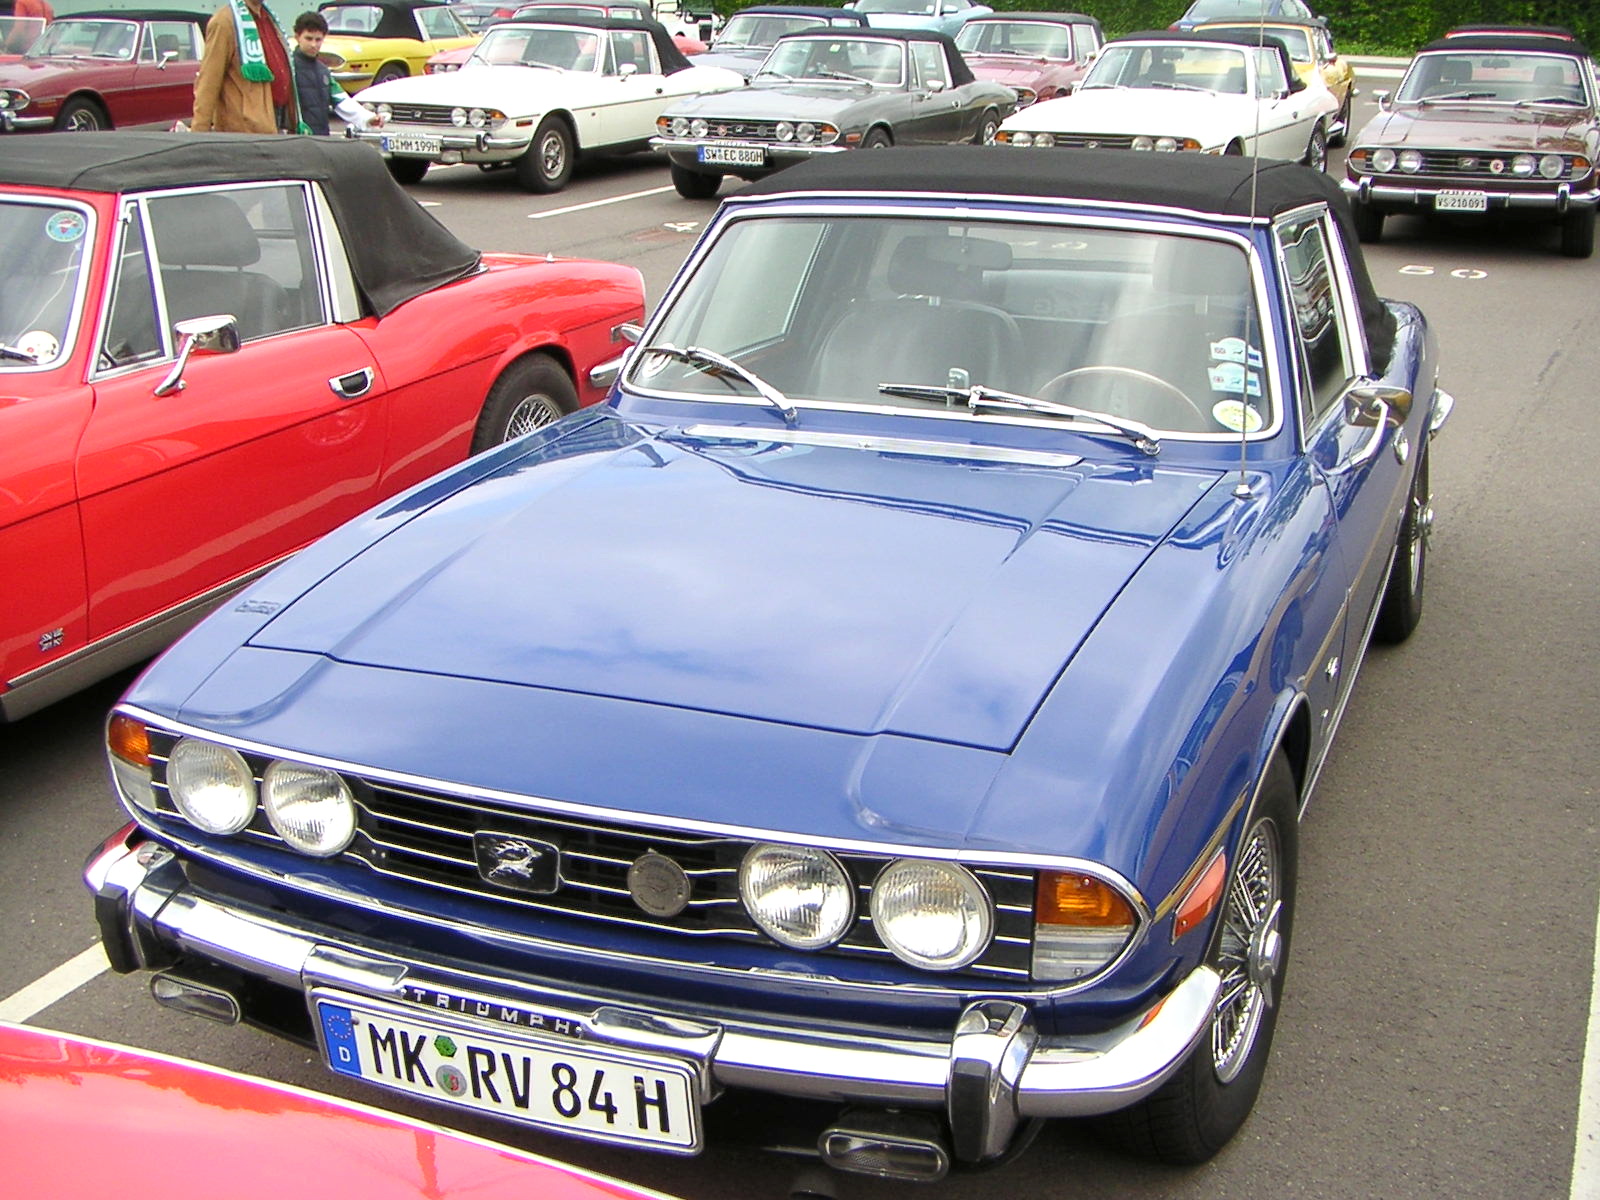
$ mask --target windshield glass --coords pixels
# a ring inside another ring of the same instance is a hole
[[[507,25],[491,29],[475,49],[473,57],[490,64],[540,66],[579,71],[593,71],[600,54],[600,40],[598,32],[567,27],[535,25]]]
[[[1462,53],[1441,52],[1418,56],[1407,73],[1395,98],[1403,103],[1450,97],[1491,102],[1514,102],[1524,100],[1553,100],[1580,103],[1586,102],[1578,58],[1546,54]]]
[[[28,57],[78,57],[126,61],[132,61],[137,46],[138,26],[131,21],[58,19],[47,26],[44,32],[28,50]]]
[[[1244,51],[1225,46],[1199,44],[1179,45],[1166,43],[1150,45],[1107,45],[1084,80],[1083,87],[1189,88],[1244,95],[1248,87]]]
[[[881,407],[913,412],[966,410],[965,389],[981,387],[1107,413],[1181,436],[1237,436],[1242,422],[1251,432],[1273,425],[1271,397],[1265,392],[1248,257],[1232,242],[1158,233],[1033,223],[837,214],[737,220],[720,234],[629,362],[628,385],[654,392],[762,403],[749,379],[681,353],[698,349],[729,359],[795,407]],[[883,394],[885,384],[958,391],[938,398]],[[981,420],[1016,421],[1018,413],[983,411]],[[650,345],[669,346],[679,354],[651,353]]]
[[[1305,28],[1275,26],[1264,29],[1266,36],[1284,43],[1292,61],[1303,64],[1313,62],[1313,56],[1310,38]],[[1260,28],[1252,26],[1206,26],[1204,32],[1226,36],[1248,44],[1255,43],[1262,32]]]
[[[965,53],[1007,54],[1064,59],[1071,59],[1071,37],[1068,27],[1035,22],[980,21],[967,23],[956,36],[957,47]]]
[[[753,47],[771,47],[782,35],[808,29],[821,27],[826,23],[822,17],[797,15],[757,14],[751,15],[735,14],[714,40],[713,48],[725,50]]]
[[[13,197],[0,199],[0,264],[4,264],[5,284],[0,290],[0,372],[54,362],[68,352],[67,335],[83,282],[84,267],[90,248],[90,224],[84,211],[55,202],[32,202]]]
[[[775,47],[762,66],[762,73],[775,73],[795,79],[827,79],[849,81],[862,81],[883,85],[899,85],[903,80],[902,44],[877,40],[840,38],[808,37],[781,42]]]

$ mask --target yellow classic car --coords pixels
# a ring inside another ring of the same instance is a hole
[[[330,27],[322,49],[323,60],[330,63],[334,77],[349,93],[372,84],[424,73],[424,65],[430,56],[443,51],[472,46],[479,40],[443,0],[335,0],[318,8]]]
[[[1328,130],[1328,143],[1332,146],[1344,145],[1348,136],[1353,99],[1356,94],[1354,71],[1350,63],[1335,52],[1331,37],[1325,27],[1315,24],[1278,20],[1259,21],[1207,21],[1195,26],[1195,31],[1215,32],[1238,37],[1252,37],[1261,34],[1284,41],[1297,74],[1309,85],[1319,78],[1339,103],[1339,109]]]

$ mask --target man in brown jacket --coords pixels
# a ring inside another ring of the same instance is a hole
[[[296,131],[298,124],[294,87],[286,40],[262,0],[230,0],[218,9],[207,26],[204,50],[196,82],[192,131],[267,133]]]

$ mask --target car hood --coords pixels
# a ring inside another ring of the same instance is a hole
[[[1357,141],[1364,145],[1479,148],[1511,151],[1565,149],[1580,152],[1592,149],[1594,118],[1589,112],[1544,108],[1510,109],[1498,105],[1493,110],[1446,104],[1382,113],[1366,125]]]
[[[851,734],[889,733],[993,750],[1011,749],[1046,692],[1146,558],[1218,477],[1217,472],[1146,464],[997,464],[841,446],[765,442],[754,435],[648,431],[610,414],[563,423],[562,434],[422,511],[311,586],[250,638],[251,647],[316,654],[357,666],[497,683]]]
[[[43,95],[45,89],[68,79],[78,82],[107,73],[107,68],[115,68],[126,74],[131,73],[134,63],[114,63],[102,60],[88,61],[45,57],[0,60],[0,85],[18,87],[34,96]]]
[[[1195,136],[1206,145],[1253,126],[1256,101],[1252,98],[1209,92],[1173,91],[1157,89],[1094,88],[1032,105],[1005,121],[1007,129],[1069,133],[1097,133],[1110,135]]]
[[[873,97],[893,94],[887,89],[836,81],[826,82],[752,84],[726,92],[688,97],[668,109],[666,115],[690,114],[711,119],[763,119],[818,120],[832,117],[858,103]]]
[[[1031,87],[1042,81],[1067,72],[1071,64],[1058,60],[1045,60],[1003,55],[965,55],[966,60],[975,75],[979,78],[1008,85],[1027,86]]]

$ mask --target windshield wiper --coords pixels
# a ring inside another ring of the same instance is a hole
[[[38,354],[17,348],[4,343],[0,343],[0,359],[25,362],[36,365],[43,359]]]
[[[930,385],[883,383],[878,386],[879,393],[917,399],[963,401],[968,409],[975,412],[982,408],[1035,412],[1100,423],[1133,441],[1145,454],[1154,455],[1160,451],[1160,438],[1151,427],[1139,422],[1105,413],[977,385],[964,388]]]
[[[760,78],[770,76],[785,81],[793,81],[795,77],[785,73],[774,70],[768,70],[764,69],[758,71],[754,78]]]
[[[1198,92],[1211,92],[1212,89],[1190,84],[1168,81],[1152,80],[1147,82],[1143,85],[1152,88],[1171,90],[1184,90]]]
[[[1425,105],[1438,102],[1465,101],[1484,99],[1494,99],[1497,94],[1491,91],[1461,91],[1463,92],[1449,93],[1424,97],[1418,100],[1419,105]]]
[[[1564,95],[1521,99],[1515,102],[1515,107],[1521,107],[1544,104],[1583,106],[1585,101]]]
[[[815,76],[828,79],[839,80],[872,85],[872,81],[849,73],[823,68],[812,72]]]
[[[713,351],[698,346],[677,347],[664,342],[642,348],[641,353],[656,353],[684,363],[713,376],[726,373],[743,381],[780,412],[787,424],[794,425],[797,418],[797,411],[785,395],[752,371],[733,360]]]

